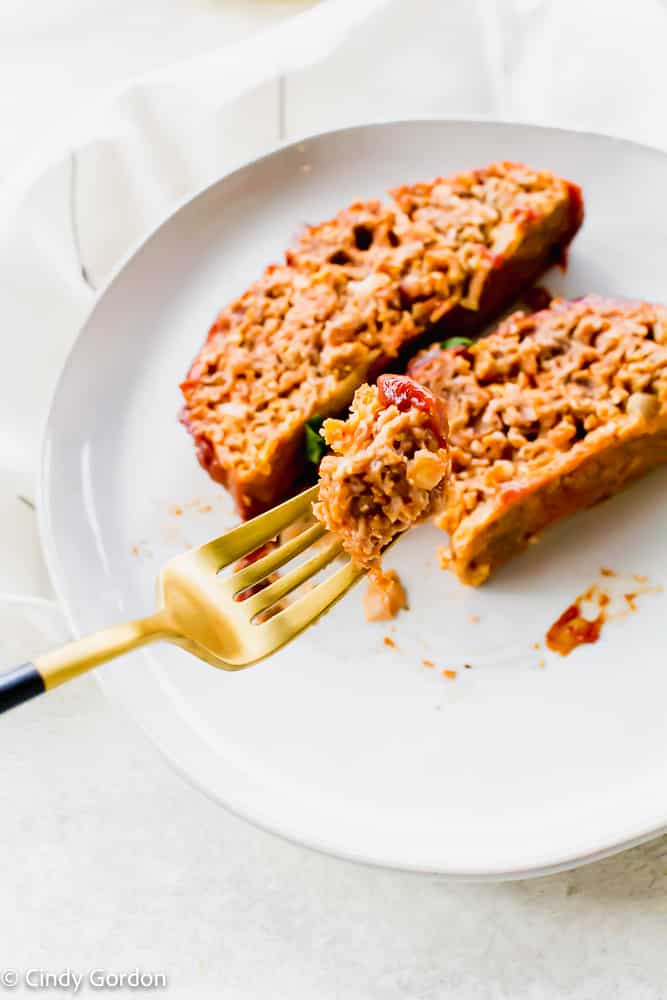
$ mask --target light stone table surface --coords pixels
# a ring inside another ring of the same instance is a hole
[[[258,830],[218,807],[175,775],[138,730],[110,706],[90,676],[1,720],[2,781],[0,785],[0,969],[158,971],[169,977],[168,996],[184,1000],[207,996],[259,1000],[434,1000],[438,998],[547,1000],[551,998],[656,1000],[667,995],[667,838],[576,871],[528,882],[493,885],[457,884],[352,865],[307,851]],[[85,0],[5,0],[0,13],[0,176],[14,166],[52,116],[84,88],[89,96],[150,64],[154,65],[239,37],[307,6],[306,1],[138,0],[134,3]],[[3,588],[20,576],[25,590],[49,595],[49,585],[39,560],[23,565],[9,526],[0,522]],[[288,81],[287,102],[299,98],[299,79]],[[322,102],[332,101],[332,88],[320,79]],[[302,102],[300,126],[311,125]],[[13,995],[36,995],[21,987]]]

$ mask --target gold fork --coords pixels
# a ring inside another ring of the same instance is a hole
[[[43,655],[0,676],[0,713],[133,649],[153,641],[168,641],[177,644],[216,667],[231,671],[244,668],[274,652],[313,622],[348,590],[365,571],[348,562],[285,608],[268,617],[266,612],[329,564],[341,551],[340,543],[333,538],[304,561],[253,593],[253,588],[325,535],[325,529],[318,521],[226,578],[219,577],[220,570],[252,554],[310,511],[318,489],[316,485],[270,511],[236,527],[224,535],[167,562],[158,579],[158,610],[151,616],[110,627]],[[243,600],[243,592],[250,590],[250,595]]]

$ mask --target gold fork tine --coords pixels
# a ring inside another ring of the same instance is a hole
[[[316,485],[276,507],[242,524],[216,539],[198,549],[197,554],[217,565],[217,570],[221,569],[245,555],[251,553],[274,538],[290,524],[305,513],[310,513],[312,502],[317,499],[318,486]]]
[[[334,559],[341,551],[341,546],[339,542],[333,540],[329,545],[292,570],[264,588],[258,593],[241,602],[242,609],[251,618],[285,596],[312,577]]]
[[[308,593],[299,598],[292,604],[265,622],[254,626],[261,636],[261,642],[265,650],[275,649],[287,642],[314,621],[344,595],[347,591],[366,571],[348,562]]]
[[[294,538],[280,545],[265,556],[252,563],[243,569],[236,572],[226,579],[219,581],[222,588],[232,596],[259,582],[321,538],[325,533],[325,528],[317,522]]]

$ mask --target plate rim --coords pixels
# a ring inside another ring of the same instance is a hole
[[[520,119],[499,119],[489,115],[446,116],[426,114],[412,117],[384,118],[308,133],[272,145],[261,154],[244,159],[176,202],[144,236],[135,242],[114,267],[98,290],[70,345],[52,391],[41,428],[36,496],[38,534],[47,569],[57,600],[74,637],[79,638],[83,633],[77,622],[77,615],[66,595],[65,573],[58,557],[48,502],[49,488],[48,446],[54,411],[76,351],[98,307],[124,271],[151,240],[180,213],[221,183],[257,164],[304,143],[331,136],[377,128],[424,124],[462,125],[483,124],[504,128],[526,128],[537,131],[602,139],[639,149],[665,159],[667,151],[657,146],[605,132],[540,124]],[[498,882],[524,879],[557,873],[606,858],[654,839],[667,832],[667,818],[638,832],[583,851],[577,848],[562,856],[528,865],[492,868],[439,867],[387,858],[369,857],[362,852],[313,842],[284,827],[263,821],[250,812],[237,808],[204,784],[197,775],[186,769],[165,744],[153,727],[123,702],[121,708],[139,727],[175,771],[212,801],[254,826],[319,853],[368,866],[440,877],[451,881],[474,882]],[[121,702],[99,670],[94,670],[95,679],[112,704],[117,705]]]

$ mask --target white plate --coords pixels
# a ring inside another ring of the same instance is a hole
[[[616,499],[564,523],[480,590],[466,589],[438,567],[434,549],[445,539],[433,528],[421,528],[396,546],[394,560],[409,589],[413,609],[396,622],[396,651],[383,644],[388,626],[363,623],[358,588],[307,634],[268,661],[240,673],[217,672],[176,649],[158,646],[101,670],[106,691],[134,714],[177,767],[207,792],[250,820],[302,843],[352,859],[455,876],[498,878],[540,872],[599,856],[656,834],[667,826],[667,638],[665,597],[645,594],[636,613],[606,626],[601,641],[564,659],[534,648],[551,622],[608,565],[630,579],[635,572],[661,583],[667,563],[664,498],[667,472],[657,472]],[[380,195],[389,186],[507,158],[543,165],[583,184],[588,214],[565,276],[557,272],[547,282],[553,290],[665,299],[667,200],[660,196],[667,176],[667,157],[656,151],[608,138],[519,125],[431,121],[379,125],[326,134],[278,151],[221,180],[177,211],[130,259],[99,300],[66,365],[51,411],[45,444],[41,504],[42,532],[54,582],[78,633],[151,611],[156,571],[165,557],[225,530],[234,520],[229,501],[196,464],[190,440],[178,422],[179,383],[219,306],[242,289],[283,250],[300,224],[325,218],[354,199]],[[458,669],[455,680],[443,678],[441,668]]]

